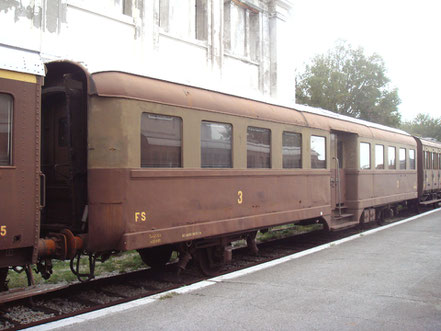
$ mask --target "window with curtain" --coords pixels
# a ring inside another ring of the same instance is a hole
[[[13,99],[11,95],[5,94],[0,94],[0,166],[7,166],[12,164],[12,133],[13,111]]]

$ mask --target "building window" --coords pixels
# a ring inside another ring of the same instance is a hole
[[[388,149],[388,168],[391,169],[396,169],[396,148],[391,146],[389,146]]]
[[[311,136],[311,168],[326,168],[326,138],[321,136]]]
[[[268,129],[252,127],[248,127],[247,132],[247,168],[271,168],[271,131]]]
[[[216,123],[203,121],[201,124],[201,168],[232,168],[232,125],[230,124]]]
[[[406,149],[404,148],[400,148],[399,151],[399,169],[406,169]]]
[[[369,169],[371,168],[370,161],[370,143],[361,142],[360,145],[360,168],[363,169]]]
[[[0,166],[7,166],[12,164],[12,132],[13,110],[13,100],[12,96],[5,94],[0,94]]]
[[[207,0],[159,0],[159,25],[165,32],[187,39],[195,39],[205,41],[207,40],[208,31],[207,12]]]
[[[415,156],[415,150],[411,149],[409,151],[409,165],[410,169],[416,169]]]
[[[238,0],[224,1],[224,47],[229,53],[236,56],[249,58],[251,60],[256,61],[259,59],[260,47],[260,18],[258,10]]]
[[[289,132],[283,132],[283,138],[282,136],[283,144],[283,168],[302,168],[302,138],[301,134],[297,133]]]
[[[181,167],[182,143],[182,119],[178,117],[159,115],[147,113],[143,113],[141,121],[141,167],[149,167],[168,168]]]
[[[384,169],[384,146],[382,145],[375,145],[375,169]]]
[[[128,16],[132,16],[132,0],[123,0],[122,6],[123,6],[122,10],[123,14]]]

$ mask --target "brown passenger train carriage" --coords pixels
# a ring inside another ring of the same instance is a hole
[[[39,122],[40,114],[40,103],[41,87],[43,80],[40,72],[25,72],[0,69],[0,266],[2,275],[8,266],[25,265],[35,262],[37,258],[37,253],[34,249],[37,245],[39,237],[39,215],[42,202],[40,198],[40,190],[39,146],[40,128]],[[0,288],[4,288],[2,282]]]
[[[315,109],[299,106],[294,109],[188,86],[120,72],[101,72],[90,74],[78,65],[67,62],[47,63],[47,73],[41,99],[41,158],[30,159],[34,176],[25,182],[35,190],[31,199],[36,207],[33,221],[22,218],[35,234],[34,241],[27,243],[28,254],[24,260],[1,259],[2,267],[38,262],[38,268],[46,276],[50,276],[50,258],[71,259],[86,252],[94,258],[109,252],[137,249],[148,264],[155,266],[165,264],[173,250],[179,250],[181,268],[193,257],[198,259],[206,272],[231,257],[229,246],[232,240],[246,238],[250,247],[256,250],[254,238],[257,230],[291,222],[321,222],[331,231],[379,219],[399,204],[417,200],[416,140],[405,132]],[[41,220],[39,213],[39,168],[42,172]],[[34,124],[38,129],[38,110]],[[4,257],[9,246],[2,249]],[[20,184],[7,182],[10,187]],[[35,136],[39,140],[39,132],[37,128]],[[20,205],[19,198],[12,205]],[[0,168],[2,177],[6,169]]]
[[[318,113],[296,110],[201,89],[118,72],[100,72],[92,75],[89,80],[88,96],[88,238],[86,246],[89,251],[140,249],[187,242],[208,246],[202,238],[210,238],[210,245],[228,246],[229,241],[243,234],[252,235],[257,229],[290,222],[309,220],[319,220],[332,230],[358,224],[363,214],[363,221],[373,221],[382,210],[400,202],[416,198],[416,168],[410,165],[409,154],[412,150],[415,159],[416,142],[404,132],[342,117],[332,116],[327,112]],[[374,149],[383,145],[382,168],[378,165],[380,156]],[[365,157],[359,148],[366,145],[369,153]],[[404,158],[399,165],[400,150],[404,150]],[[143,250],[143,256],[148,255],[149,250]],[[292,168],[287,168],[290,158]],[[367,158],[368,164],[360,165]]]
[[[418,146],[418,194],[421,205],[435,205],[441,201],[441,143],[434,140],[415,138],[417,142]]]

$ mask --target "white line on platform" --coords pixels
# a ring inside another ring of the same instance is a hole
[[[65,319],[26,329],[26,330],[39,331],[51,330],[68,326],[87,321],[106,316],[114,313],[123,311],[143,305],[155,302],[163,297],[168,295],[188,293],[200,289],[204,288],[223,281],[229,280],[262,270],[308,255],[312,254],[337,245],[387,229],[399,225],[403,224],[439,211],[441,209],[435,209],[397,222],[380,227],[357,234],[353,235],[349,237],[325,244],[297,253],[251,267],[213,278],[179,288],[153,295],[148,297],[117,305]]]

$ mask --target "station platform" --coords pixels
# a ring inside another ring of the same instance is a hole
[[[258,330],[441,330],[441,208],[411,219],[367,233],[305,253],[253,270],[220,277],[164,295],[142,299],[125,306],[111,308],[34,328],[38,330],[60,329],[69,330]]]

